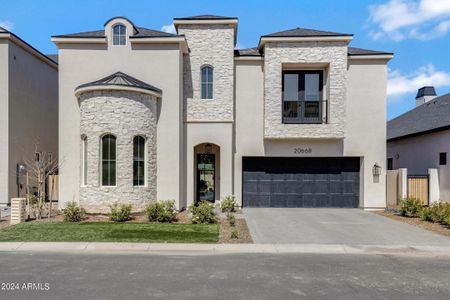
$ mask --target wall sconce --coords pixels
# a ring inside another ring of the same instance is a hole
[[[374,176],[380,176],[381,172],[381,166],[378,165],[378,163],[375,163],[372,169],[373,175]]]
[[[208,144],[205,145],[205,153],[208,154],[212,153],[212,145],[208,143]]]

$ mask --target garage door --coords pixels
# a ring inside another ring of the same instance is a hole
[[[250,207],[359,207],[359,183],[360,159],[352,157],[338,158],[324,158],[256,157],[243,157],[243,206]]]

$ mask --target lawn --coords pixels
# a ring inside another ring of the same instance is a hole
[[[36,241],[47,242],[51,241],[66,242],[165,242],[192,243],[217,243],[219,234],[218,225],[194,224],[167,224],[145,223],[123,223],[101,222],[86,222],[76,223],[60,222],[36,221],[23,223],[0,230],[0,242],[5,241]]]

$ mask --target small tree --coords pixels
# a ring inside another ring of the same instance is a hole
[[[35,145],[35,152],[33,156],[25,158],[24,160],[26,167],[26,179],[27,201],[28,210],[31,204],[34,204],[36,208],[36,219],[42,219],[42,214],[45,209],[46,194],[45,189],[47,181],[50,175],[54,175],[58,171],[59,165],[58,159],[50,153],[40,151],[37,142]],[[52,202],[50,198],[48,218],[51,218]],[[36,187],[35,194],[30,193],[30,187]]]

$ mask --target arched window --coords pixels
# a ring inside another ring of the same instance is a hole
[[[116,186],[116,137],[109,134],[102,137],[101,142],[101,160],[102,186]]]
[[[213,99],[213,68],[210,66],[206,65],[201,68],[201,99]]]
[[[145,186],[145,138],[141,136],[136,136],[133,140],[133,186]]]
[[[126,43],[126,28],[125,26],[121,24],[118,24],[113,26],[113,45],[125,45]]]

